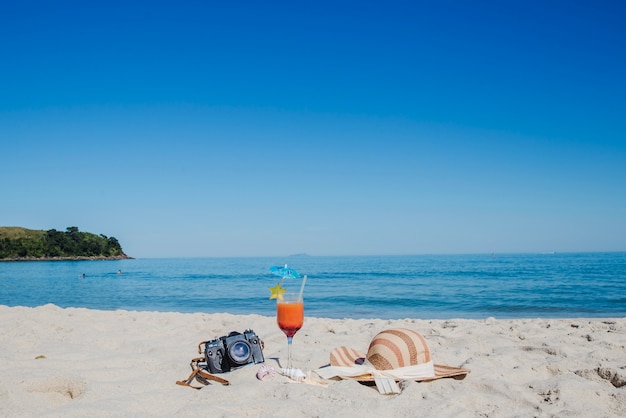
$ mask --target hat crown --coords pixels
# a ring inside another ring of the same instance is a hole
[[[421,334],[409,329],[400,328],[386,330],[379,333],[372,340],[369,347],[366,358],[377,370],[390,370],[410,366],[427,363],[431,361],[431,356],[429,348],[425,340]]]

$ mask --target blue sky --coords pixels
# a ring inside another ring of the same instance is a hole
[[[601,251],[626,251],[626,2],[529,1],[301,2],[210,1],[84,2],[28,0],[0,6],[0,225],[63,230],[69,226],[118,238],[129,255],[136,257],[323,255]]]

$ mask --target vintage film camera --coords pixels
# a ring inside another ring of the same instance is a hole
[[[205,355],[208,368],[211,373],[223,373],[250,364],[264,363],[264,357],[262,351],[263,343],[253,330],[247,329],[243,334],[235,331],[231,332],[228,336],[223,336],[205,343]]]

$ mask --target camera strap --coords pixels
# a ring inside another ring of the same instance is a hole
[[[211,381],[219,382],[223,385],[230,385],[229,381],[220,377],[210,374],[201,364],[204,360],[204,358],[195,358],[191,360],[190,364],[192,371],[188,378],[180,381],[176,381],[177,386],[178,385],[190,387],[196,389],[201,389],[207,385],[211,384],[210,380]],[[192,385],[191,382],[195,380],[203,385],[203,386]]]

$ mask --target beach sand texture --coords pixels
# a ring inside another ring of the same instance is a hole
[[[443,379],[430,382],[408,382],[400,395],[381,395],[372,387],[348,380],[333,382],[326,386],[292,383],[281,375],[270,381],[258,381],[255,376],[260,365],[250,365],[221,376],[230,380],[231,386],[215,384],[196,390],[176,385],[175,381],[185,378],[190,374],[189,360],[197,355],[197,346],[200,341],[251,328],[264,340],[266,363],[276,366],[275,358],[286,358],[286,338],[278,328],[274,318],[254,315],[195,314],[67,309],[48,305],[35,308],[0,306],[0,416],[13,417],[45,416],[50,417],[210,416],[281,417],[387,416],[402,417],[422,416],[453,417],[567,416],[610,417],[626,416],[626,318],[608,319],[420,320],[344,319],[305,318],[304,326],[293,339],[294,365],[309,371],[327,364],[332,347],[343,345],[366,351],[372,337],[384,328],[407,327],[422,333],[430,346],[435,362],[470,369],[471,373],[463,380]]]

